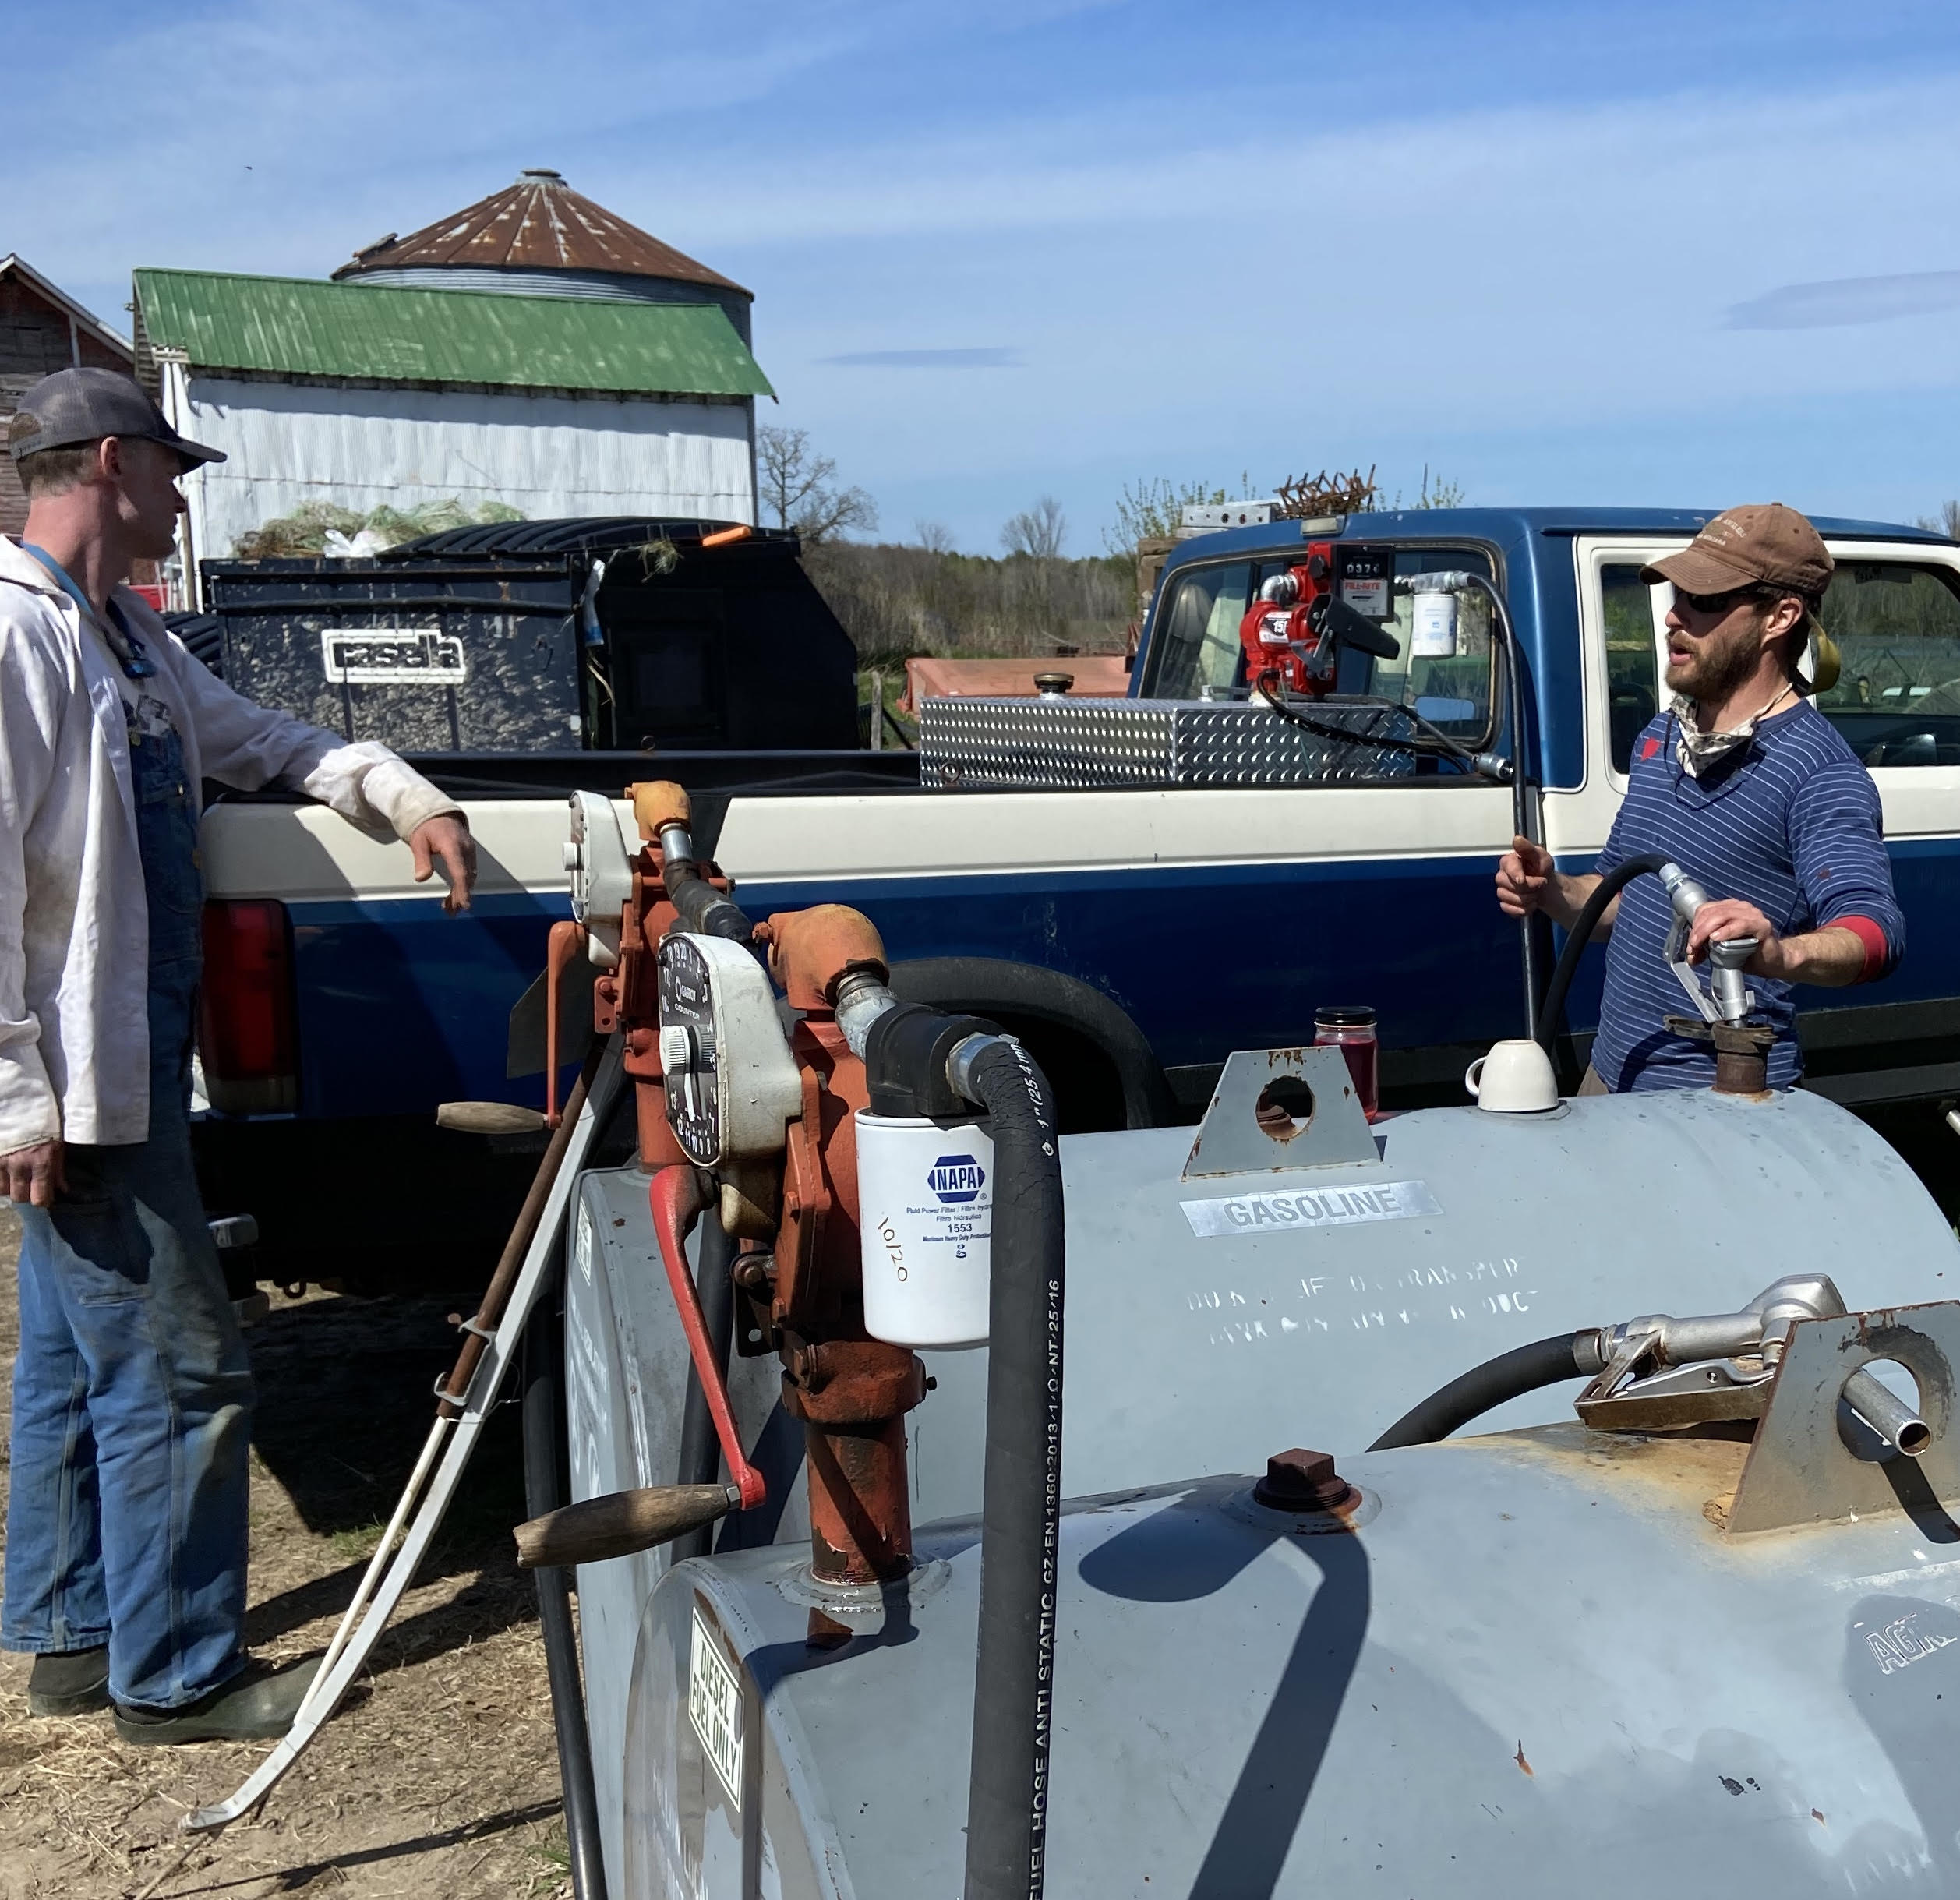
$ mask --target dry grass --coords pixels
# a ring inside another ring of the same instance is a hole
[[[0,1657],[0,1900],[182,1900],[190,1895],[242,1900],[306,1891],[343,1899],[569,1896],[550,1711],[531,1587],[510,1563],[516,1447],[505,1412],[487,1438],[448,1528],[348,1704],[258,1813],[217,1837],[191,1840],[177,1831],[185,1810],[229,1792],[263,1754],[263,1745],[132,1749],[119,1744],[106,1715],[57,1722],[26,1715],[26,1657]],[[251,1640],[256,1651],[283,1659],[322,1649],[358,1578],[361,1559],[419,1445],[431,1412],[427,1395],[452,1346],[438,1302],[362,1301],[318,1296],[283,1302],[251,1337],[263,1395],[253,1473]],[[11,1368],[16,1335],[13,1220],[0,1211],[0,1361]]]

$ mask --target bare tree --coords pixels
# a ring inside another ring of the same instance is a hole
[[[1937,515],[1920,517],[1916,524],[1924,529],[1943,534],[1950,539],[1960,539],[1960,500],[1949,500],[1941,504]]]
[[[953,538],[951,529],[945,524],[938,521],[921,519],[914,523],[914,539],[921,549],[934,554],[945,554],[953,551]]]
[[[877,525],[877,510],[872,498],[860,487],[839,489],[832,485],[837,468],[834,459],[813,451],[807,430],[765,426],[758,431],[757,454],[759,500],[764,511],[773,514],[776,527],[794,529],[807,542],[820,545],[854,529],[869,531]]]
[[[1032,509],[1012,516],[1002,528],[1001,536],[1003,549],[1010,556],[1020,555],[1051,560],[1060,556],[1068,528],[1061,503],[1051,495],[1039,498]]]

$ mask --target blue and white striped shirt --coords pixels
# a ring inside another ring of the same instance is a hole
[[[1671,711],[1651,722],[1634,745],[1628,792],[1596,868],[1603,874],[1628,856],[1656,851],[1675,860],[1714,897],[1744,899],[1763,910],[1782,935],[1835,925],[1852,929],[1866,945],[1865,980],[1888,973],[1903,952],[1904,927],[1883,842],[1881,804],[1870,774],[1827,719],[1807,701],[1760,723],[1750,741],[1695,779],[1683,771],[1677,755],[1678,724]],[[1591,1065],[1609,1089],[1616,1091],[1707,1087],[1714,1078],[1711,1045],[1668,1033],[1663,1019],[1694,1013],[1662,955],[1673,913],[1658,879],[1641,875],[1625,887],[1608,945],[1605,993]],[[1802,1073],[1790,985],[1752,976],[1758,1017],[1778,1031],[1768,1062],[1770,1086],[1787,1089]]]

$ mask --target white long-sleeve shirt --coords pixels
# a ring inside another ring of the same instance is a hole
[[[60,1136],[73,1143],[114,1145],[142,1142],[148,1130],[147,913],[123,705],[114,660],[72,600],[34,556],[0,537],[0,1154]],[[143,688],[164,702],[183,745],[189,784],[209,778],[242,790],[281,784],[321,800],[371,836],[405,839],[426,819],[459,807],[383,745],[355,743],[249,701],[223,684],[169,632],[145,602],[124,588],[116,602],[157,667]]]

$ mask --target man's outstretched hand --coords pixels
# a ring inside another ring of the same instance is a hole
[[[62,1142],[59,1138],[0,1156],[0,1192],[14,1203],[46,1208],[52,1206],[57,1195],[67,1192]]]
[[[448,887],[443,907],[451,914],[468,909],[476,874],[477,847],[466,824],[454,813],[446,813],[426,820],[415,829],[408,841],[413,854],[415,880],[418,882],[428,881],[440,861]]]
[[[1501,857],[1496,875],[1496,897],[1501,911],[1508,916],[1522,919],[1542,907],[1556,866],[1551,853],[1543,846],[1523,835],[1514,836],[1512,849]]]

